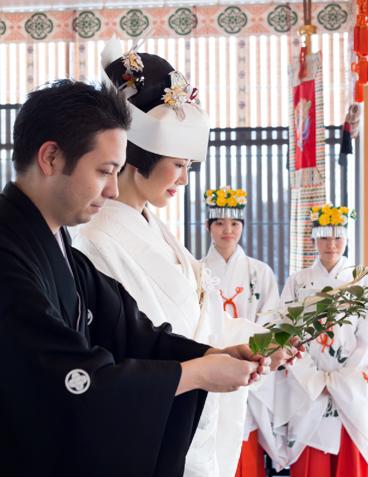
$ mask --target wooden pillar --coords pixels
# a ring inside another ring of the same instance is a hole
[[[364,265],[368,265],[368,216],[367,218],[368,210],[368,139],[368,87],[365,85],[364,92],[364,104],[363,109],[364,121],[364,125],[361,136],[362,166],[362,176],[363,178],[361,188],[362,205],[361,210],[362,229],[360,240],[362,252],[362,260]]]

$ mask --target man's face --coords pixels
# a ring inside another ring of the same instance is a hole
[[[116,198],[118,194],[117,179],[117,174],[125,163],[127,138],[126,131],[119,129],[111,129],[96,134],[94,149],[80,157],[74,169],[70,175],[66,175],[60,166],[58,174],[54,176],[52,186],[52,217],[58,226],[65,225],[71,226],[87,222],[100,210],[106,199]]]

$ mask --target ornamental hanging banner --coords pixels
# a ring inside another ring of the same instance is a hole
[[[290,78],[291,90],[289,106],[290,116],[290,157],[289,166],[291,193],[290,246],[290,274],[307,267],[311,266],[315,258],[315,248],[311,238],[311,231],[310,210],[312,206],[326,203],[325,166],[325,135],[323,105],[322,62],[320,53],[305,55],[302,50],[302,55],[292,65],[290,69]]]
[[[295,146],[295,167],[296,171],[307,170],[312,170],[317,167],[316,152],[316,115],[315,92],[315,80],[310,80],[302,82],[295,87],[293,92],[294,98],[294,124]]]

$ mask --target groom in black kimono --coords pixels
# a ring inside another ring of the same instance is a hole
[[[262,363],[245,361],[248,353],[240,346],[220,351],[173,334],[167,323],[157,328],[137,309],[136,303],[118,283],[98,272],[84,255],[70,247],[64,226],[86,222],[102,207],[104,200],[117,196],[117,174],[125,162],[126,131],[130,120],[125,101],[114,91],[65,80],[31,93],[18,115],[14,129],[14,161],[16,181],[7,185],[0,197],[0,474],[4,477],[36,476],[41,477],[182,477],[186,454],[202,411],[207,391],[230,391],[255,379],[256,372],[263,372]]]

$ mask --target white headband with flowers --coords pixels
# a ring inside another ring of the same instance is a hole
[[[321,206],[312,206],[310,213],[310,218],[312,222],[312,238],[331,237],[347,237],[347,231],[348,219],[350,218],[354,220],[356,219],[356,213],[355,209],[350,210],[349,208],[344,206],[336,207],[331,204],[325,204]]]
[[[218,189],[209,189],[203,194],[206,201],[206,205],[208,206],[208,218],[211,219],[229,218],[236,219],[244,219],[244,209],[247,202],[247,192],[242,189],[231,189],[229,185]]]

